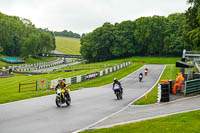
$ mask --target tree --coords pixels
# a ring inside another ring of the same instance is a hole
[[[23,46],[21,50],[21,56],[25,58],[29,57],[30,56],[38,56],[38,54],[39,54],[37,49],[39,44],[40,39],[39,41],[39,36],[38,36],[34,34],[33,34],[31,35],[30,36],[30,37],[25,39]]]
[[[36,52],[37,54],[39,49],[43,49],[43,51],[48,52],[55,49],[55,37],[53,33],[47,29],[39,29],[35,28],[35,27],[30,20],[23,18],[22,18],[15,16],[9,16],[2,13],[0,13],[0,48],[2,53],[7,55],[10,56],[17,56],[21,55],[30,56],[36,56]],[[39,42],[38,39],[35,40],[39,35],[40,37]],[[42,48],[38,47],[42,45]],[[34,41],[32,44],[31,41]],[[35,49],[36,46],[38,49]],[[25,52],[28,50],[28,53]],[[27,48],[31,48],[29,49],[25,49]],[[37,43],[35,43],[36,40]],[[41,32],[46,32],[44,33]],[[30,50],[31,49],[32,53]],[[27,50],[25,51],[22,50]]]
[[[42,53],[47,53],[51,52],[51,49],[52,51],[54,47],[53,44],[52,36],[46,32],[41,32],[40,35],[40,44],[38,46],[39,52]]]
[[[186,14],[186,16],[185,35],[186,39],[185,39],[187,43],[192,45],[193,50],[200,50],[200,0],[188,0],[188,2],[191,6],[188,9],[185,14]]]

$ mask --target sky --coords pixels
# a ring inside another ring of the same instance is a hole
[[[81,34],[91,32],[95,29],[101,26],[106,22],[109,22],[113,24],[128,20],[134,20],[140,17],[158,15],[167,17],[169,14],[176,13],[182,13],[186,11],[190,5],[187,4],[186,0],[0,0],[0,12],[8,15],[17,16],[28,19],[38,28],[47,28],[53,31],[61,31],[66,30],[74,32]]]

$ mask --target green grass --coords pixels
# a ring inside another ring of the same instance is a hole
[[[56,50],[65,54],[80,55],[80,39],[65,37],[56,37]]]
[[[137,61],[141,62],[142,61],[146,64],[175,64],[176,62],[177,61],[181,59],[181,57],[132,57],[132,59],[131,57],[132,61],[139,62]]]
[[[21,74],[16,74],[16,76],[14,77],[6,78],[2,78],[0,81],[0,103],[4,103],[13,101],[25,99],[34,97],[39,96],[47,95],[49,94],[56,93],[53,91],[46,91],[34,92],[35,88],[23,89],[22,88],[21,93],[18,93],[19,83],[23,83],[36,82],[36,80],[41,79],[46,79],[50,80],[60,78],[58,77],[63,77],[68,78],[66,77],[71,77],[93,72],[100,71],[99,69],[94,69],[90,70],[87,70],[71,72],[63,72],[55,74],[34,75],[30,76],[25,76]]]
[[[200,111],[194,111],[190,112],[184,113],[159,118],[148,120],[143,121],[134,123],[128,124],[123,125],[110,128],[101,129],[97,130],[92,130],[81,132],[84,133],[199,133],[200,129],[200,121],[199,123],[200,115]]]
[[[148,61],[152,59],[148,57],[147,58],[141,57],[133,57],[131,58],[121,59],[102,62],[98,63],[94,63],[82,65],[73,66],[73,68],[93,68],[91,69],[79,71],[67,72],[53,73],[42,75],[25,76],[22,74],[15,74],[15,77],[6,78],[2,78],[0,81],[0,103],[12,102],[13,101],[25,99],[35,97],[52,94],[56,92],[52,91],[40,91],[36,92],[34,91],[35,89],[34,88],[30,89],[22,89],[22,93],[18,93],[18,90],[19,82],[23,83],[32,82],[36,82],[36,80],[41,79],[46,79],[50,80],[60,78],[66,78],[81,75],[99,71],[106,69],[104,68],[99,68],[99,66],[111,66],[122,63],[128,61],[135,61],[137,58],[137,62],[132,62],[132,65],[126,68],[120,70],[111,74],[91,80],[87,81],[77,84],[72,85],[69,87],[73,90],[75,90],[86,87],[92,87],[104,85],[112,82],[114,77],[116,77],[119,79],[129,74],[137,69],[146,63],[151,63],[151,62]],[[155,57],[152,61],[152,63],[160,63],[165,62],[170,59],[169,58],[161,58],[157,59]],[[175,62],[174,61],[174,58],[170,58],[171,60],[172,59],[171,63]],[[140,63],[143,62],[144,60],[144,63]],[[98,68],[94,69],[96,67]]]
[[[139,105],[149,104],[156,103],[157,101],[158,88],[158,84],[162,82],[161,81],[162,79],[173,80],[175,79],[175,65],[167,65],[165,71],[164,71],[162,76],[161,77],[161,78],[159,82],[149,94],[147,99],[145,99],[145,97],[142,98],[134,103],[134,104]]]

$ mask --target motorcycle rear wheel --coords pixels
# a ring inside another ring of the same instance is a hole
[[[71,98],[69,94],[67,97],[66,95],[67,98],[66,103],[69,107],[71,103]]]
[[[120,92],[116,92],[116,96],[119,101],[120,99]]]

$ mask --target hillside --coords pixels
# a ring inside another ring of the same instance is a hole
[[[80,39],[65,37],[56,37],[56,50],[65,54],[80,55]]]

